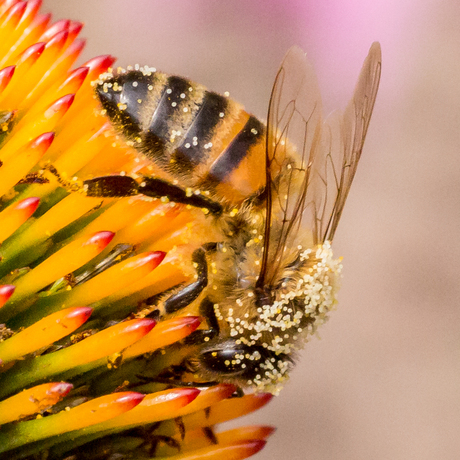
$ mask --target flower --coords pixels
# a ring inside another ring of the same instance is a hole
[[[40,14],[41,0],[0,0],[0,413],[0,454],[8,454],[14,458],[107,458],[115,455],[148,458],[190,459],[245,458],[260,450],[273,429],[264,426],[240,428],[215,434],[214,425],[243,415],[266,404],[272,395],[253,394],[231,399],[237,388],[227,383],[200,390],[192,387],[170,388],[155,377],[180,362],[184,349],[180,341],[199,327],[201,319],[195,316],[176,317],[157,323],[147,316],[149,299],[192,277],[193,271],[181,258],[202,243],[193,239],[193,215],[183,206],[135,196],[123,199],[86,197],[82,192],[81,179],[122,170],[134,175],[150,167],[116,138],[105,118],[99,114],[90,83],[114,64],[113,56],[99,56],[75,69],[71,69],[86,43],[77,37],[83,25],[65,19],[52,24],[50,15]]]

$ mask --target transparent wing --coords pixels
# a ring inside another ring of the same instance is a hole
[[[375,101],[380,78],[381,64],[381,52],[379,43],[374,43],[371,47],[368,55],[363,65],[353,97],[344,111],[343,116],[338,112],[333,113],[325,122],[322,129],[321,148],[312,166],[312,180],[310,185],[309,198],[311,195],[315,219],[314,229],[315,243],[321,243],[327,240],[332,241],[349,191],[357,168]]]
[[[302,221],[306,200],[312,162],[317,151],[320,134],[322,111],[322,104],[316,76],[312,66],[301,49],[293,46],[287,53],[276,76],[270,100],[267,124],[266,153],[266,192],[267,200],[263,258],[257,285],[263,287],[277,271],[286,249],[286,241],[289,235],[299,231]],[[293,161],[293,147],[297,152],[297,159]]]
[[[297,46],[289,50],[277,74],[271,96],[267,124],[266,169],[266,193],[267,199],[264,244],[264,251],[257,288],[271,283],[295,237],[301,229],[311,231],[314,243],[319,244],[333,237],[360,157],[379,83],[381,62],[379,45],[374,43],[363,66],[354,95],[343,115],[337,112],[332,115],[323,124],[321,100],[316,76],[304,53]]]

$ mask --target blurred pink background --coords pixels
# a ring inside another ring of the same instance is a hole
[[[186,76],[220,92],[227,91],[260,118],[264,118],[275,72],[286,50],[295,43],[303,48],[315,64],[327,111],[345,105],[352,92],[358,73],[372,41],[380,40],[384,54],[381,87],[360,166],[335,241],[335,254],[344,256],[344,276],[339,308],[320,332],[322,339],[309,342],[287,388],[266,409],[238,423],[273,424],[279,429],[256,459],[319,460],[458,459],[460,450],[460,290],[459,286],[460,234],[460,2],[452,0],[328,0],[316,1],[294,0],[171,0],[82,0],[76,1],[44,0],[45,9],[53,12],[56,19],[65,17],[83,21],[88,44],[82,62],[95,55],[110,53],[119,57],[118,64],[148,64],[165,71]]]

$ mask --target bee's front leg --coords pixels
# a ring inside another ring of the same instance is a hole
[[[190,193],[183,189],[162,179],[143,176],[136,180],[128,175],[112,175],[108,176],[102,176],[83,181],[83,188],[84,192],[87,196],[100,197],[119,197],[139,195],[155,198],[161,198],[166,197],[170,201],[184,204],[199,208],[206,209],[213,214],[220,214],[222,211],[222,206],[218,203],[199,193]]]
[[[197,280],[190,284],[184,287],[164,301],[163,306],[165,314],[173,313],[181,309],[186,307],[196,300],[208,283],[208,268],[206,258],[206,253],[215,251],[217,247],[217,243],[207,243],[193,252],[192,261],[196,266],[197,274]],[[207,341],[217,336],[221,330],[214,309],[214,304],[206,296],[201,302],[199,308],[200,313],[207,321],[209,328],[205,330],[200,330],[196,331],[192,334],[186,340],[192,343],[201,343],[208,337]]]
[[[192,255],[192,262],[196,264],[197,280],[190,284],[184,287],[164,301],[163,305],[165,314],[173,313],[181,309],[186,307],[196,300],[208,283],[208,270],[206,258],[206,253],[204,248],[197,248]]]
[[[220,327],[214,308],[214,304],[206,296],[201,303],[199,309],[200,313],[206,320],[208,324],[208,329],[200,329],[195,331],[184,339],[184,343],[193,345],[205,343],[218,336],[220,332]]]

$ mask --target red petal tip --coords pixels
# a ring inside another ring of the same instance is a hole
[[[84,80],[86,77],[89,71],[89,68],[87,67],[79,67],[75,69],[74,69],[71,74],[69,78],[71,77],[74,79],[79,79]]]
[[[115,234],[114,232],[108,231],[101,231],[92,235],[84,244],[84,245],[89,244],[93,244],[97,245],[100,250],[104,249],[112,240]]]
[[[27,3],[27,11],[23,19],[27,18],[32,16],[34,19],[36,15],[42,4],[42,0],[29,0]]]
[[[102,55],[91,59],[84,64],[84,66],[89,67],[92,72],[94,71],[97,72],[97,76],[105,71],[115,62],[116,58],[110,55]]]
[[[60,49],[60,48],[64,46],[64,45],[67,40],[69,34],[67,30],[62,30],[51,38],[46,44],[46,48],[56,47]]]
[[[194,330],[201,324],[202,320],[202,318],[197,316],[185,316],[181,318],[182,322],[182,326],[186,326],[193,330]]]
[[[70,45],[69,49],[71,53],[76,53],[80,51],[85,47],[86,43],[86,39],[77,39]]]
[[[44,133],[40,135],[32,141],[31,142],[31,148],[40,148],[46,151],[54,140],[55,134],[54,132],[47,132],[49,133]]]
[[[263,426],[262,429],[264,431],[263,435],[266,437],[269,437],[273,435],[277,430],[277,428],[272,426]]]
[[[15,289],[15,286],[13,285],[1,285],[0,288],[0,297],[5,298],[9,298],[13,293]]]
[[[127,392],[123,393],[120,393],[120,397],[116,399],[116,402],[128,405],[132,408],[138,405],[145,397],[145,395],[140,393],[134,392]]]
[[[15,285],[4,285],[0,286],[0,307],[2,307],[9,299],[12,295],[15,289]]]
[[[66,112],[72,104],[74,100],[75,96],[75,94],[68,94],[55,101],[48,109],[48,110],[52,110],[54,113],[64,111],[62,112]]]
[[[81,325],[82,324],[87,321],[87,320],[91,315],[93,311],[93,309],[89,307],[83,306],[81,307],[73,307],[69,309],[70,311],[68,315],[65,315],[69,318],[79,317],[82,321]]]
[[[18,210],[23,209],[27,209],[30,213],[31,214],[36,210],[41,200],[37,197],[29,197],[18,202],[14,207],[14,209]]]
[[[44,13],[46,14],[41,14],[37,16],[34,20],[33,25],[36,27],[45,23],[46,24],[48,24],[50,21],[52,17],[51,13]]]
[[[271,401],[274,396],[273,394],[269,393],[258,393],[254,395],[254,397],[260,400],[261,405],[264,405]]]
[[[73,385],[69,383],[65,382],[59,382],[54,385],[51,390],[53,393],[57,393],[63,397],[67,395],[73,388]]]
[[[187,398],[189,404],[190,403],[197,398],[196,397],[201,393],[201,392],[202,391],[196,388],[183,388],[179,390],[180,392],[180,396],[183,397]]]
[[[79,34],[83,27],[83,23],[76,21],[72,21],[68,29],[70,34],[75,36]]]
[[[137,261],[136,259],[136,264],[149,264],[152,270],[156,268],[162,262],[165,257],[166,253],[162,251],[156,251],[154,252],[147,252],[142,254],[143,257],[140,257]]]
[[[226,383],[222,383],[217,385],[217,387],[221,389],[221,391],[229,395],[225,397],[230,397],[232,394],[236,392],[237,388],[237,386],[233,384]]]
[[[156,323],[156,321],[151,319],[145,318],[137,320],[136,319],[136,323],[132,326],[137,329],[141,328],[145,329],[145,334],[147,333],[155,327]]]
[[[156,251],[153,253],[153,257],[154,255],[156,262],[157,260],[158,265],[163,261],[166,256],[167,253],[163,251]]]
[[[268,441],[262,440],[249,440],[244,443],[244,447],[249,450],[251,451],[251,455],[253,455],[258,452],[264,448],[267,442]]]
[[[33,56],[35,60],[37,60],[43,52],[46,46],[46,42],[39,42],[32,45],[28,48],[19,56],[18,61],[23,62],[27,60]]]
[[[15,4],[9,9],[8,14],[6,21],[7,22],[13,18],[13,17],[18,21],[22,16],[24,12],[27,5],[27,2],[19,2]]]
[[[16,67],[15,65],[11,65],[0,70],[0,78],[5,79],[11,79],[11,78],[13,75]]]
[[[68,20],[60,20],[50,26],[43,34],[40,38],[40,40],[47,41],[48,41],[53,37],[60,32],[68,29],[70,25],[70,21]]]

